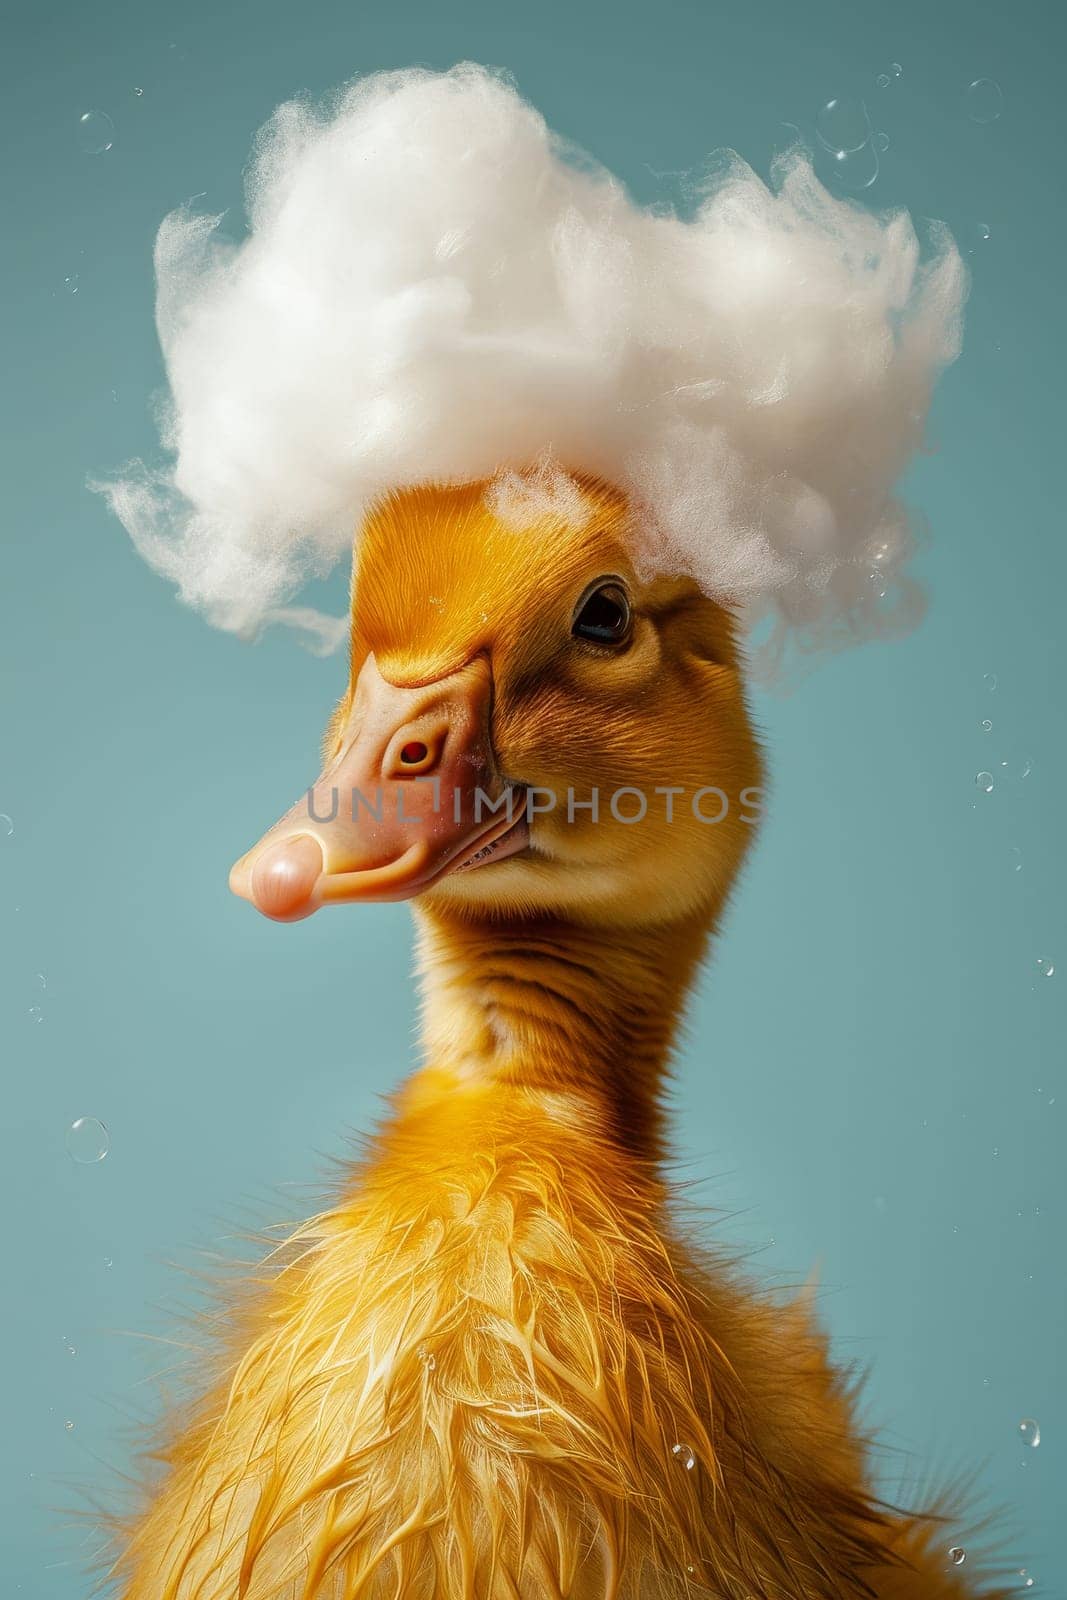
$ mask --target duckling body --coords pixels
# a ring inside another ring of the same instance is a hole
[[[589,814],[535,825],[529,852],[440,879],[417,901],[425,1058],[330,1209],[300,1227],[236,1313],[216,1384],[194,1410],[174,1421],[159,1485],[124,1534],[123,1600],[667,1600],[703,1594],[737,1600],[940,1600],[975,1592],[920,1521],[889,1514],[874,1501],[846,1383],[830,1364],[806,1306],[751,1291],[728,1261],[687,1241],[672,1210],[660,1096],[679,1010],[746,845],[745,823],[734,814],[716,832],[687,815],[644,836],[616,820],[601,831]],[[556,562],[500,533],[479,485],[393,505],[360,546],[351,689],[330,727],[326,759],[375,725],[366,673],[423,690],[489,653],[494,691],[483,712],[501,771],[542,788],[588,769],[591,749],[611,783],[706,779],[711,741],[723,788],[759,782],[759,760],[738,690],[728,619],[677,585],[641,588],[619,541],[620,497],[586,483],[590,522],[556,529]],[[615,657],[566,653],[544,616],[570,618],[600,572],[630,587],[641,616]],[[380,747],[433,752],[439,705],[418,699],[418,724],[392,723]],[[276,911],[313,898],[302,878],[288,899],[254,862],[240,881]],[[456,538],[419,543],[416,529],[445,519]],[[328,877],[338,845],[325,830],[313,837]],[[401,629],[409,629],[406,679],[397,662]],[[268,835],[272,864],[291,835]],[[472,631],[472,619],[492,618],[492,639]],[[442,762],[459,721],[441,733]]]

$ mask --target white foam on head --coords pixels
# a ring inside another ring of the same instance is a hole
[[[298,100],[281,106],[258,136],[248,179],[249,234],[240,244],[223,240],[217,219],[182,209],[165,219],[156,243],[157,321],[172,394],[162,439],[173,460],[160,471],[135,462],[104,488],[142,554],[218,626],[253,635],[268,620],[292,620],[328,644],[306,607],[288,606],[307,577],[325,575],[348,551],[362,516],[379,494],[422,482],[496,476],[514,517],[532,494],[563,505],[560,477],[543,463],[600,474],[633,495],[638,559],[647,567],[691,574],[709,593],[775,619],[777,644],[798,628],[809,643],[840,643],[909,625],[916,611],[915,586],[898,584],[913,541],[893,487],[920,440],[934,379],[958,351],[966,275],[948,231],[935,226],[925,261],[907,215],[878,216],[823,189],[801,150],[778,161],[769,188],[736,156],[722,159],[690,221],[636,207],[619,183],[563,146],[505,78],[465,64],[443,74],[409,70],[359,80],[323,109]]]
[[[588,523],[591,513],[589,502],[575,478],[563,470],[547,450],[534,464],[524,469],[506,468],[499,470],[489,483],[486,493],[486,505],[498,521],[517,531],[529,531],[550,522],[581,528]]]

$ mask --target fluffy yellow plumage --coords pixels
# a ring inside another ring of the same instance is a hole
[[[536,540],[485,483],[398,495],[373,518],[357,550],[351,684],[327,733],[327,777],[374,737],[376,771],[400,739],[401,760],[459,737],[425,686],[447,681],[480,706],[495,779],[528,787],[716,785],[735,800],[730,816],[710,827],[684,808],[636,827],[612,817],[537,815],[524,848],[476,870],[442,871],[418,896],[425,1058],[329,1209],[298,1229],[236,1311],[217,1381],[197,1407],[172,1420],[161,1481],[121,1533],[124,1600],[668,1600],[709,1594],[734,1600],[944,1600],[975,1592],[930,1536],[934,1525],[875,1504],[845,1382],[830,1364],[805,1299],[789,1304],[751,1289],[728,1261],[687,1239],[663,1164],[661,1086],[681,1004],[752,832],[736,800],[761,782],[728,615],[683,580],[643,580],[634,567],[628,508],[610,489],[584,481],[577,499],[539,509]],[[628,591],[633,629],[617,651],[574,641],[575,607],[605,574]],[[275,915],[317,901],[300,856],[288,855],[269,884],[251,852],[238,885]],[[329,831],[304,828],[319,875],[361,877]],[[420,720],[375,732],[372,695],[417,694]],[[474,660],[488,663],[492,695],[469,673]],[[289,850],[286,827],[267,848]]]

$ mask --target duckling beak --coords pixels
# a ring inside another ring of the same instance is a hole
[[[497,771],[489,733],[491,674],[487,660],[479,656],[458,671],[431,683],[407,686],[387,681],[371,654],[359,672],[349,716],[335,754],[317,781],[230,871],[230,888],[274,921],[298,921],[327,904],[408,899],[431,887],[452,870],[471,870],[523,848],[527,840],[523,792],[506,787]]]

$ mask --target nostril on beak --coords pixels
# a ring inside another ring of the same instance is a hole
[[[397,729],[383,755],[381,773],[386,781],[401,781],[429,775],[435,772],[441,764],[449,739],[449,728],[444,719],[432,721],[425,718]]]

